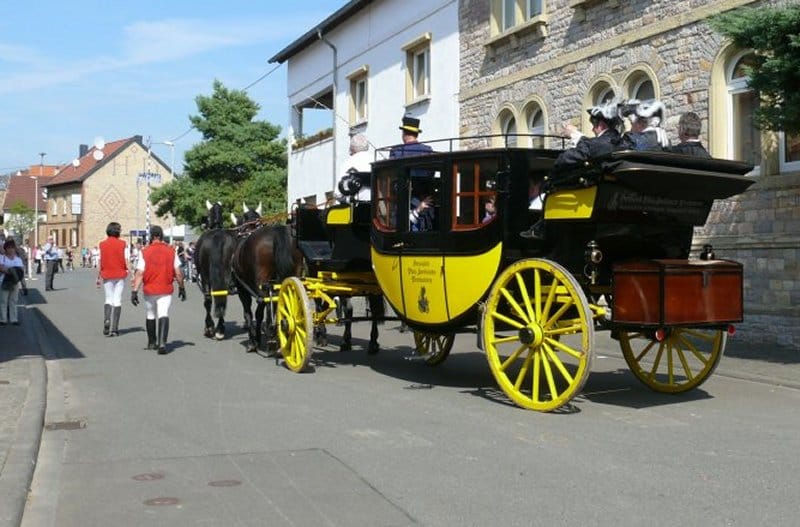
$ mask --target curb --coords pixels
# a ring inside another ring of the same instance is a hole
[[[4,466],[0,475],[0,511],[4,511],[0,520],[0,526],[18,527],[21,522],[37,461],[44,423],[46,403],[47,371],[43,351],[36,333],[42,331],[38,316],[32,307],[27,306],[25,320],[30,323],[24,324],[26,337],[33,349],[38,351],[38,355],[30,357],[30,384],[18,423],[17,431]],[[34,331],[33,324],[38,331]]]

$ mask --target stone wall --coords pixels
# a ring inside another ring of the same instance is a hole
[[[712,69],[726,43],[703,22],[710,15],[741,6],[790,5],[786,0],[759,1],[745,0],[637,0],[623,1],[597,0],[588,4],[583,13],[569,6],[567,0],[547,0],[547,36],[533,31],[517,32],[505,38],[490,35],[490,3],[486,0],[462,0],[460,7],[461,89],[461,135],[491,134],[501,109],[512,107],[521,119],[523,106],[535,96],[544,103],[548,134],[558,134],[563,120],[585,125],[584,110],[588,90],[599,80],[605,80],[621,94],[627,78],[639,68],[651,74],[657,85],[656,92],[668,108],[666,128],[675,142],[677,118],[684,111],[695,111],[703,120],[706,141],[710,114]],[[763,169],[754,186],[742,195],[715,204],[705,228],[696,230],[695,247],[712,242],[718,257],[740,260],[745,266],[745,322],[740,325],[738,339],[800,349],[800,305],[800,174],[768,174]]]

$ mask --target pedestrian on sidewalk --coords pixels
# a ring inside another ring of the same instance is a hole
[[[138,291],[139,287],[143,286],[146,315],[146,327],[148,338],[147,349],[157,349],[159,355],[167,353],[166,346],[169,327],[169,310],[174,289],[173,282],[178,282],[180,300],[185,302],[186,294],[184,283],[184,278],[181,268],[181,263],[172,247],[163,241],[163,229],[159,226],[152,226],[150,232],[150,244],[142,250],[136,264],[136,271],[132,282],[131,301],[135,307],[139,304]]]
[[[18,312],[18,297],[20,288],[25,296],[27,294],[27,290],[24,279],[24,266],[21,258],[17,253],[17,248],[13,239],[7,239],[3,245],[3,254],[0,255],[0,325],[5,325],[9,322],[14,325],[19,325]]]
[[[54,242],[54,238],[52,235],[47,237],[47,241],[43,248],[42,257],[45,262],[46,279],[45,284],[45,291],[52,291],[54,288],[53,284],[54,276],[57,270],[58,262],[58,249]]]
[[[120,239],[121,225],[117,222],[110,222],[106,228],[107,239],[99,243],[99,250],[101,254],[97,279],[97,287],[103,286],[105,293],[103,328],[103,334],[112,337],[119,335],[118,329],[121,312],[122,295],[124,287],[125,278],[127,277],[126,242]]]

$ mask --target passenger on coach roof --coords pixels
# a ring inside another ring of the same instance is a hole
[[[621,148],[642,151],[661,151],[670,147],[670,142],[665,131],[661,126],[664,120],[665,107],[661,101],[655,100],[641,101],[634,99],[619,105],[619,114],[621,118],[627,118],[631,124],[631,130],[623,134]]]
[[[687,112],[681,115],[678,125],[678,135],[680,143],[669,148],[671,152],[703,158],[711,158],[710,154],[702,144],[699,138],[701,130],[702,124],[698,115],[693,112]]]
[[[560,171],[581,165],[590,159],[606,155],[620,148],[620,138],[619,129],[622,123],[617,111],[617,105],[614,101],[603,105],[593,107],[587,110],[595,137],[589,138],[580,133],[574,125],[567,123],[562,123],[562,135],[570,137],[573,147],[567,149],[558,156],[553,165],[553,171]],[[540,219],[527,230],[521,232],[520,236],[527,239],[543,240],[545,238],[544,231],[544,220]]]

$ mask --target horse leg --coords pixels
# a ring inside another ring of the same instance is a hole
[[[211,338],[214,333],[214,325],[213,320],[211,316],[212,298],[210,294],[204,294],[204,305],[206,313],[205,322],[204,336]]]
[[[352,351],[352,326],[353,306],[350,298],[346,297],[341,297],[342,314],[344,319],[344,330],[340,347],[340,351]]]
[[[314,326],[313,333],[315,345],[322,347],[326,347],[328,343],[327,330],[324,321],[323,322]],[[323,311],[326,308],[323,304],[321,299],[316,299],[315,302],[316,311],[319,312]]]
[[[383,301],[380,296],[370,295],[368,298],[370,308],[371,328],[369,345],[367,350],[368,354],[375,354],[380,351],[380,347],[378,341],[379,334],[378,329],[379,318],[381,310],[377,308],[382,307],[376,304]]]
[[[264,318],[265,302],[259,302],[256,308],[255,317],[255,341],[256,349],[258,348],[261,342],[261,335],[262,325],[264,322]],[[271,328],[266,328],[266,334],[267,344],[269,347],[269,342],[271,338]]]
[[[253,321],[251,303],[252,301],[250,295],[244,291],[244,288],[240,288],[239,294],[243,309],[244,320],[244,324],[248,331],[248,341],[247,352],[253,352],[257,350],[257,344],[255,340],[255,332],[253,326]]]

